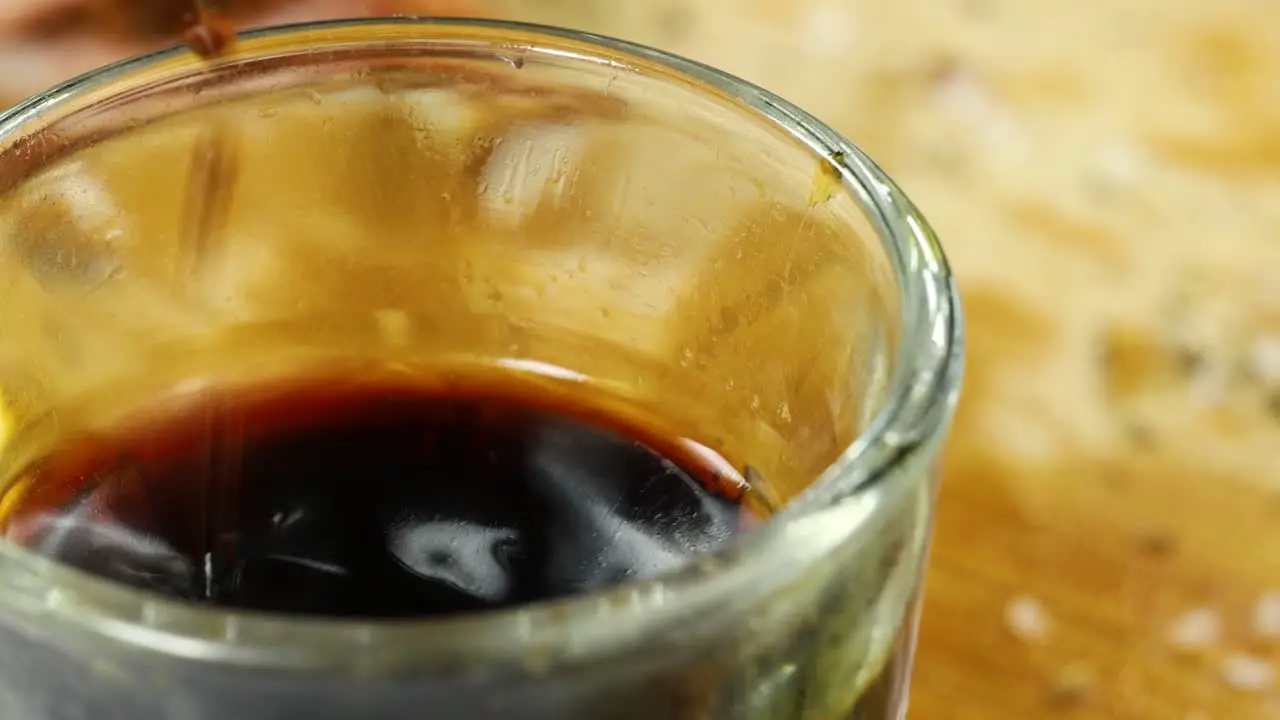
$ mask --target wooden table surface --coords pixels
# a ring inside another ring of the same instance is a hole
[[[516,16],[576,24],[649,42],[719,65],[789,96],[834,124],[878,158],[925,210],[946,244],[962,284],[971,349],[966,387],[948,454],[913,693],[913,719],[990,720],[1061,717],[1172,720],[1280,718],[1280,637],[1280,558],[1280,7],[1272,0],[895,0],[718,0],[605,3],[570,0],[515,3]]]
[[[482,0],[497,14],[589,28],[654,44],[724,67],[795,99],[835,125],[877,157],[924,209],[945,242],[962,283],[971,349],[965,393],[948,453],[913,695],[913,719],[994,720],[1055,717],[1172,720],[1247,720],[1280,717],[1280,636],[1280,21],[1276,0],[693,0]]]

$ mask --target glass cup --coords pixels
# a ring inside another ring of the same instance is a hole
[[[107,68],[30,100],[0,116],[0,522],[26,488],[28,470],[60,442],[210,386],[268,381],[337,368],[365,374],[500,372],[656,417],[735,462],[780,508],[771,520],[726,548],[657,578],[512,610],[412,621],[329,620],[232,611],[174,601],[99,579],[0,541],[0,716],[7,720],[352,718],[833,719],[902,718],[935,491],[933,464],[952,414],[960,379],[963,335],[957,297],[942,251],[926,223],[891,181],[851,143],[784,100],[712,69],[644,47],[563,30],[496,22],[400,20],[329,23],[252,33],[216,62],[175,49]]]

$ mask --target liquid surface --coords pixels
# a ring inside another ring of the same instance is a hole
[[[724,473],[723,460],[593,413],[531,396],[496,394],[441,395],[418,389],[335,383],[218,394],[159,411],[114,435],[73,442],[48,457],[4,498],[6,537],[62,562],[129,585],[197,602],[265,611],[325,616],[414,617],[499,608],[591,591],[631,578],[652,577],[720,546],[757,520],[740,506],[741,479]]]

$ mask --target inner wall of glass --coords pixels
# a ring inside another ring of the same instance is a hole
[[[554,383],[590,381],[607,395],[758,471],[784,499],[802,490],[850,444],[877,408],[885,390],[897,327],[897,289],[882,247],[832,167],[741,107],[685,80],[634,71],[607,57],[584,61],[560,52],[497,57],[437,44],[432,51],[390,56],[375,47],[245,61],[210,75],[160,70],[132,81],[143,91],[64,115],[5,160],[53,158],[0,196],[0,287],[0,368],[9,471],[66,433],[111,423],[164,395],[205,383],[245,382],[354,364],[364,372],[477,365],[531,373]]]
[[[478,368],[527,373],[553,385],[591,386],[630,411],[648,413],[760,473],[783,499],[801,491],[862,431],[883,400],[899,333],[898,289],[881,242],[832,169],[789,136],[727,99],[654,67],[632,71],[624,58],[576,59],[572,44],[491,57],[469,43],[436,42],[413,51],[352,43],[322,54],[284,51],[205,74],[170,63],[120,81],[134,89],[115,101],[99,90],[59,111],[40,133],[6,139],[0,177],[18,181],[0,195],[0,387],[3,393],[0,474],[4,481],[67,434],[115,423],[169,395],[212,383],[247,382],[343,368],[364,372],[452,372]],[[674,593],[661,584],[624,586],[599,598],[598,617],[569,617],[535,609],[456,625],[339,629],[176,610],[161,603],[138,604],[91,583],[57,584],[68,576],[0,545],[0,576],[12,591],[0,617],[0,715],[18,720],[76,716],[127,718],[419,717],[424,706],[443,717],[543,720],[555,718],[824,720],[835,717],[896,718],[912,641],[912,607],[928,535],[934,438],[874,487],[794,522],[772,526],[752,558],[735,557]],[[204,662],[235,656],[240,663],[338,669],[350,683]]]

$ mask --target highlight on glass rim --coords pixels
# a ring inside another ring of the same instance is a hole
[[[899,720],[906,710],[938,484],[936,465],[959,397],[964,341],[958,294],[943,248],[922,214],[863,149],[795,103],[712,65],[573,20],[568,4],[539,18],[495,2],[78,2],[58,0],[0,12],[0,36],[16,37],[11,63],[54,73],[0,114],[0,671],[0,716],[8,720],[198,718],[597,718]]]

